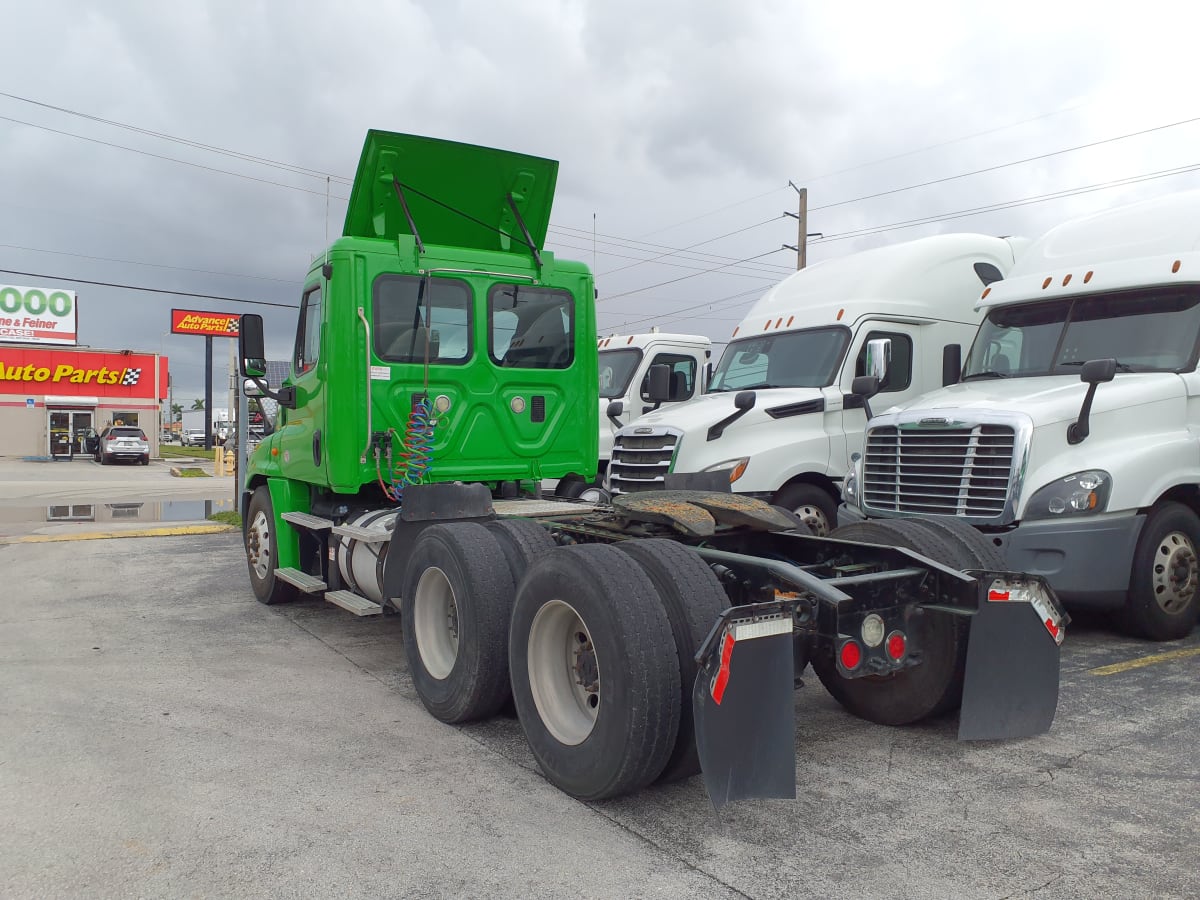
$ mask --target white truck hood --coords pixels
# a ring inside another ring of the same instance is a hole
[[[1018,411],[1028,415],[1036,426],[1077,420],[1088,386],[1075,377],[1057,375],[1021,378],[976,380],[945,387],[918,397],[908,403],[891,408],[880,419],[889,418],[894,414],[908,421],[913,412],[927,411],[934,415],[938,410],[955,409]],[[1092,415],[1178,397],[1181,388],[1178,376],[1171,373],[1118,373],[1113,382],[1098,384],[1093,403]]]
[[[686,435],[701,431],[706,432],[711,426],[737,412],[734,399],[738,392],[731,391],[705,394],[690,400],[644,414],[628,426],[671,427]],[[756,405],[728,427],[729,431],[747,429],[776,420],[766,411],[808,402],[816,406],[825,396],[819,388],[771,388],[756,390]]]

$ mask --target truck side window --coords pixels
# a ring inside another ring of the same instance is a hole
[[[380,275],[374,282],[372,314],[374,351],[380,359],[402,363],[424,363],[427,353],[429,361],[441,364],[462,364],[471,356],[471,292],[465,283],[456,279],[393,275]]]
[[[571,295],[563,290],[512,284],[496,284],[488,292],[488,338],[490,359],[500,367],[562,369],[570,367],[574,358],[574,302]]]
[[[855,363],[855,376],[860,376],[866,373],[866,346],[868,341],[875,339],[891,339],[891,357],[887,375],[880,386],[880,393],[903,391],[910,386],[912,373],[912,340],[907,334],[893,332],[871,331],[866,336]]]
[[[311,370],[317,362],[320,343],[322,296],[318,285],[303,295],[295,349],[294,371],[299,375]]]
[[[655,355],[650,365],[668,365],[671,369],[669,402],[689,399],[695,393],[697,362],[694,357],[678,354],[660,353]],[[642,380],[640,391],[642,402],[650,402],[648,394],[648,373]]]

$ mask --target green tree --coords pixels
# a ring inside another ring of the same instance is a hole
[[[172,421],[177,422],[181,421],[183,406],[178,403],[173,403],[171,406]]]
[[[194,410],[205,410],[205,403],[204,399],[198,398],[193,401],[191,409]]]

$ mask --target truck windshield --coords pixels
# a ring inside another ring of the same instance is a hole
[[[599,352],[599,375],[600,397],[610,399],[623,396],[642,356],[642,350],[634,348],[607,350]]]
[[[835,379],[850,337],[849,329],[838,326],[771,334],[732,342],[725,348],[713,377],[709,392],[715,392],[782,387],[822,387],[830,385]]]
[[[1116,358],[1119,372],[1183,371],[1192,368],[1200,324],[1200,287],[1123,292],[994,309],[981,325],[964,370],[964,379],[1030,376],[1077,373],[1084,362],[1094,359]]]

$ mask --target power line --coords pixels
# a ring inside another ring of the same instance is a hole
[[[4,244],[0,243],[0,247],[24,251],[69,256],[84,259],[149,267],[211,275],[269,281],[297,285],[300,281],[293,279],[286,279],[267,276],[225,272],[168,265],[116,258],[91,255],[10,244]]]
[[[0,91],[0,96],[39,107],[157,138],[255,163],[322,179],[329,178],[350,184],[351,179],[281,161],[261,157],[147,129],[142,127],[107,119],[83,112]]]
[[[757,291],[744,291],[727,297],[709,300],[657,314],[624,321],[620,327],[625,328],[645,322],[658,320],[667,321],[677,321],[680,313],[688,312],[702,307],[750,296],[752,298],[734,306],[745,305],[754,302],[761,293]],[[676,318],[664,318],[664,316]]]
[[[930,180],[923,182],[810,208],[810,213],[895,194],[999,170],[1010,167],[1099,146],[1110,143],[1200,121],[1200,116],[1176,122],[1091,142],[1073,147],[1066,148],[958,174]]]
[[[78,278],[68,276],[0,269],[0,273],[29,277],[123,289],[167,295],[191,297],[263,306],[295,309],[299,308],[298,304],[293,304],[256,300],[249,300],[241,298],[184,291],[178,291],[118,283]]]
[[[778,248],[740,260],[734,263],[714,267],[666,281],[633,290],[620,293],[601,298],[597,303],[639,293],[672,284],[701,275],[719,271],[732,265],[758,259],[780,251]]]
[[[1154,172],[1087,186],[1055,192],[958,211],[893,223],[882,226],[873,226],[852,231],[827,235],[815,242],[820,243],[876,234],[888,231],[945,221],[1074,196],[1196,171],[1200,171],[1200,163],[1187,166]]]
[[[612,235],[596,234],[597,243],[604,245],[644,252],[653,252],[657,250],[669,251],[662,256],[688,254],[697,261],[728,261],[735,257],[705,251],[691,252],[698,244],[685,248],[639,241]],[[591,231],[564,225],[551,224],[550,231],[554,233],[564,233],[564,237],[592,242],[593,236]],[[789,271],[787,267],[773,264],[765,264],[759,267],[765,270],[776,270]],[[660,257],[620,257],[650,261]],[[748,226],[745,230],[758,226]],[[621,256],[610,253],[606,255]],[[598,238],[609,238],[604,240]]]
[[[303,192],[322,197],[326,196],[324,191],[312,190],[255,176],[212,167],[176,158],[77,134],[1,115],[0,120],[9,122],[118,149],[215,173],[228,175],[260,183]],[[346,197],[334,197],[333,199],[345,201]]]
[[[738,234],[755,229],[767,224],[778,221],[783,217],[783,213],[770,219],[747,226],[691,245],[683,250],[690,250],[696,247]],[[653,262],[676,254],[672,253],[664,253],[641,262],[611,270],[602,274],[607,275],[627,270],[647,262]]]
[[[752,278],[767,281],[779,280],[779,273],[765,270],[735,271],[731,269],[727,274],[737,277]],[[677,262],[665,262],[659,264],[668,266],[696,271],[712,271],[701,266],[695,266]],[[553,246],[575,250],[586,251],[592,248],[564,242],[558,238]],[[606,256],[628,259],[638,259],[638,258],[605,250],[599,252]],[[732,267],[737,264],[735,260],[727,264]],[[597,274],[597,278],[603,277]],[[700,259],[695,262],[702,262]]]

